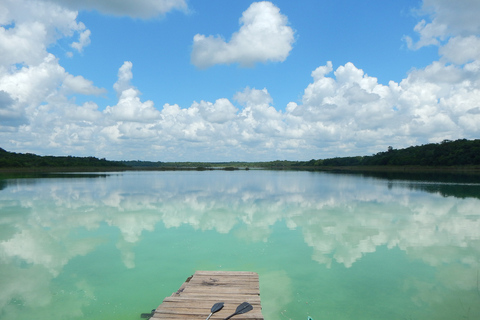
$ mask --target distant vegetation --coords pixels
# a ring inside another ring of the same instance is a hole
[[[480,166],[480,139],[470,140],[463,139],[454,141],[445,140],[440,143],[435,143],[418,146],[414,146],[403,149],[395,149],[390,147],[385,151],[369,156],[341,157],[304,161],[289,161],[251,162],[176,162],[126,161],[110,161],[93,157],[79,157],[65,156],[61,157],[49,156],[40,156],[28,153],[24,154],[8,152],[0,148],[0,168],[52,168],[56,167],[95,168],[115,167],[124,169],[147,170],[206,170],[216,168],[221,168],[225,170],[234,170],[241,168],[289,169],[324,170],[330,168],[355,167],[361,168],[376,167],[392,167],[409,166],[432,167],[475,166]]]
[[[73,168],[96,168],[103,167],[101,168],[112,167],[120,167],[125,168],[126,166],[124,163],[116,161],[111,161],[104,159],[100,159],[93,157],[54,156],[41,156],[29,153],[24,154],[9,152],[1,148],[0,149],[0,168],[55,168],[59,167],[66,168],[72,167]]]
[[[453,166],[480,165],[480,140],[469,140],[464,139],[455,141],[445,140],[437,144],[428,144],[420,146],[414,146],[403,149],[394,149],[390,146],[387,151],[370,156],[326,159],[320,162],[319,165],[330,166],[353,166],[357,165],[376,166],[390,165],[395,166],[417,165],[422,166]]]
[[[340,157],[326,159],[312,160],[303,162],[295,161],[276,161],[265,163],[265,167],[276,168],[306,168],[345,167],[390,166],[427,166],[431,167],[450,166],[476,166],[480,165],[480,139],[472,140],[461,139],[455,141],[445,140],[440,143],[435,143],[418,146],[414,146],[403,149],[394,149],[390,146],[387,151],[378,153],[370,156]]]
[[[312,168],[331,167],[386,166],[429,166],[433,167],[442,166],[457,166],[480,165],[480,140],[469,140],[463,139],[454,141],[445,140],[437,144],[433,143],[419,146],[414,146],[403,149],[394,149],[390,147],[385,151],[369,156],[340,157],[306,161],[302,162],[296,161],[275,161],[267,163],[270,167],[308,167]]]
[[[248,168],[253,166],[260,167],[261,162],[258,163],[254,162],[165,162],[157,161],[159,162],[145,161],[136,160],[134,161],[120,161],[126,166],[141,170],[142,169],[146,170],[151,169],[163,169],[167,170],[172,169],[182,169],[205,170],[217,168],[221,168],[225,170],[234,170],[240,168]]]

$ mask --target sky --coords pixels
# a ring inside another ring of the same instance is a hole
[[[208,0],[0,0],[0,147],[8,151],[44,155],[93,156],[112,160],[187,161],[256,161],[321,159],[342,156],[371,155],[385,150],[457,139],[479,139],[480,132],[480,0],[429,0],[417,1],[351,0],[247,1]]]

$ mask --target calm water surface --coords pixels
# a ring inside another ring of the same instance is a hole
[[[130,172],[95,175],[53,175],[37,178],[0,179],[0,319],[112,319],[121,320],[140,319],[140,314],[155,308],[197,270],[243,270],[259,272],[263,313],[266,319],[335,319],[480,319],[480,183],[473,181],[430,181],[380,178],[355,175],[300,172],[250,171],[228,172]]]

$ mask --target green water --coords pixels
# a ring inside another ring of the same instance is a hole
[[[185,279],[197,270],[243,270],[259,272],[263,313],[266,319],[364,319],[480,319],[480,183],[474,180],[387,177],[301,172],[251,171],[219,172],[128,172],[97,175],[85,174],[46,175],[34,178],[0,178],[0,319],[129,319],[140,319],[140,314],[157,307],[165,297],[175,292]]]

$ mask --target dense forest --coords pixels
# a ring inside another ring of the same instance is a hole
[[[265,166],[273,168],[290,167],[295,167],[299,168],[304,167],[314,168],[331,167],[338,167],[379,166],[428,166],[432,167],[447,166],[476,166],[480,165],[480,139],[472,140],[461,139],[455,141],[445,140],[440,143],[434,143],[418,146],[413,146],[402,149],[395,149],[390,147],[385,151],[369,156],[339,157],[326,159],[312,160],[303,162],[281,161],[276,161],[265,163]]]
[[[9,152],[0,147],[0,168],[47,168],[56,167],[95,168],[116,167],[150,170],[155,169],[165,170],[182,169],[189,169],[204,170],[208,168],[218,168],[229,169],[253,167],[257,168],[280,169],[319,169],[333,167],[378,167],[387,166],[391,167],[406,166],[442,167],[457,166],[480,166],[480,139],[472,140],[461,139],[455,141],[445,140],[440,143],[435,143],[401,149],[395,149],[390,147],[385,151],[369,156],[340,157],[306,161],[292,161],[248,162],[163,162],[141,161],[137,160],[131,161],[112,161],[90,157],[54,156],[40,156],[29,153],[25,154]]]
[[[378,153],[372,156],[340,158],[326,159],[318,163],[318,165],[329,166],[382,166],[386,165],[395,166],[410,166],[414,165],[425,166],[453,166],[480,165],[480,140],[469,140],[463,139],[454,141],[445,140],[437,144],[433,143],[420,146],[414,146],[403,149],[394,149],[390,146],[387,151]]]
[[[26,154],[9,152],[1,148],[0,149],[0,168],[43,168],[62,167],[66,168],[71,167],[77,168],[106,167],[126,167],[126,164],[116,161],[111,161],[104,159],[100,159],[93,157],[54,156],[41,156],[29,153]]]

